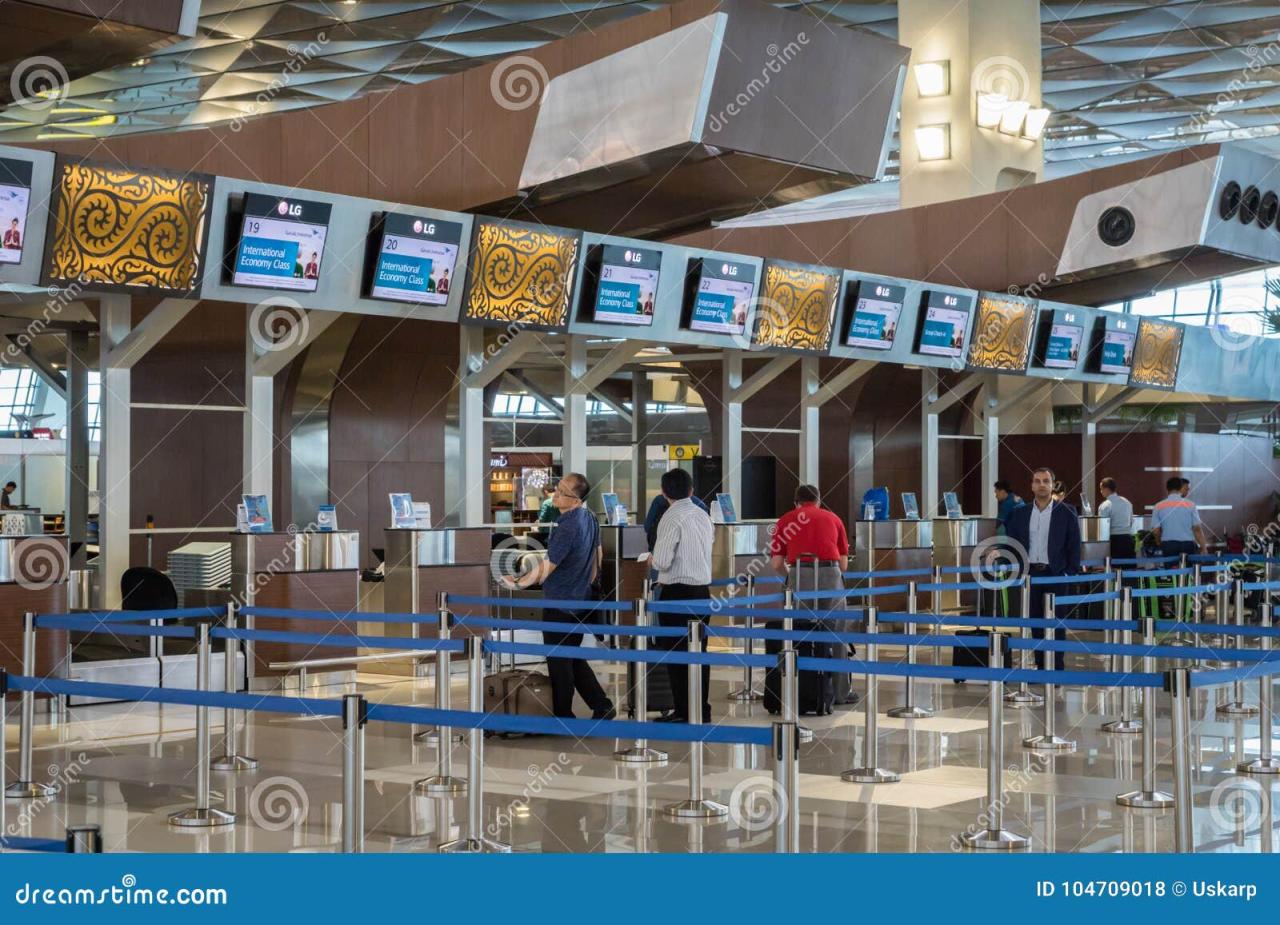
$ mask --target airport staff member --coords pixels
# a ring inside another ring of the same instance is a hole
[[[17,509],[13,501],[13,496],[17,488],[17,484],[13,481],[8,481],[0,492],[0,509],[7,510]]]
[[[710,600],[710,593],[713,528],[708,512],[694,503],[692,477],[687,471],[677,468],[664,473],[661,480],[662,496],[667,499],[668,505],[658,525],[651,563],[657,574],[657,599],[663,601]],[[691,706],[688,701],[688,664],[667,663],[667,668],[675,711],[662,721],[688,722]],[[710,665],[702,665],[701,722],[708,723],[712,720],[709,702]],[[655,647],[664,650],[687,649],[687,638],[665,636],[654,639]],[[686,627],[693,614],[658,614],[659,623],[664,626]],[[702,650],[706,652],[707,638],[702,636]],[[696,615],[705,624],[709,615]]]
[[[997,509],[998,533],[1002,535],[1007,532],[1008,520],[1013,510],[1024,503],[1020,497],[1013,493],[1008,482],[1002,479],[994,482],[994,492],[997,502]]]
[[[1172,477],[1166,481],[1167,497],[1153,507],[1152,522],[1154,539],[1160,546],[1162,556],[1179,556],[1205,552],[1207,546],[1202,525],[1195,503],[1184,496],[1182,491],[1185,480],[1179,477]]]
[[[578,473],[568,473],[557,484],[553,498],[560,515],[548,542],[546,558],[535,568],[516,579],[504,577],[502,582],[509,588],[527,588],[540,583],[547,599],[585,602],[583,610],[589,610],[593,586],[602,562],[599,524],[584,503],[591,489],[586,477]],[[592,710],[592,719],[613,719],[617,715],[613,704],[601,686],[589,662],[583,659],[547,656],[546,662],[552,689],[553,713],[558,717],[573,718],[572,704],[575,690]],[[583,633],[543,630],[543,641],[545,645],[575,647],[582,645]],[[583,611],[547,608],[542,613],[546,622],[582,623]]]
[[[1031,577],[1073,575],[1079,573],[1081,538],[1077,516],[1071,507],[1052,499],[1055,477],[1051,469],[1041,467],[1033,471],[1032,486],[1033,502],[1013,511],[1008,528],[1008,538],[1013,545],[1015,555],[1024,560],[1027,572]],[[1044,614],[1044,587],[1033,585],[1029,618],[1051,616]],[[1064,652],[1053,652],[1055,670],[1063,670],[1065,666]],[[1038,667],[1045,667],[1045,652],[1036,651],[1036,659]],[[1059,628],[1054,630],[1054,639],[1065,639],[1064,631]],[[1068,586],[1053,586],[1054,593],[1067,593]],[[1044,630],[1036,628],[1032,633],[1037,638],[1045,638]]]
[[[1099,484],[1099,491],[1104,499],[1098,509],[1098,516],[1108,520],[1110,525],[1110,555],[1112,559],[1133,559],[1135,555],[1135,546],[1133,534],[1133,507],[1130,501],[1118,493],[1117,484],[1114,478],[1106,477]]]

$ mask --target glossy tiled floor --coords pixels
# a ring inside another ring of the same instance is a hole
[[[234,829],[197,832],[170,829],[166,814],[192,804],[195,712],[190,708],[119,704],[76,709],[63,721],[41,716],[36,738],[36,776],[61,782],[61,792],[48,802],[7,801],[6,831],[13,835],[59,836],[68,823],[100,823],[108,851],[220,852],[333,850],[341,831],[341,726],[338,721],[255,713],[248,729],[246,750],[262,762],[259,771],[237,775],[213,774],[214,803],[238,814]],[[767,749],[713,745],[706,750],[707,795],[732,807],[725,821],[695,824],[666,821],[660,808],[687,795],[687,746],[672,743],[666,766],[637,768],[613,761],[614,740],[488,739],[485,749],[485,834],[527,852],[769,851],[774,837],[769,825],[771,760]],[[941,852],[954,850],[954,835],[978,826],[986,783],[986,686],[922,683],[919,699],[939,708],[932,718],[907,722],[880,716],[880,765],[902,773],[901,783],[872,786],[843,783],[838,772],[851,766],[863,716],[855,707],[824,718],[806,718],[816,737],[801,748],[801,850],[829,852]],[[1068,688],[1058,692],[1058,734],[1077,740],[1077,750],[1051,755],[1023,750],[1021,738],[1040,730],[1039,712],[1006,710],[1006,827],[1030,835],[1038,851],[1172,851],[1173,811],[1133,811],[1116,806],[1114,796],[1137,785],[1141,737],[1106,735],[1098,725],[1116,711],[1118,695]],[[1274,851],[1280,824],[1280,780],[1239,776],[1230,771],[1242,756],[1258,754],[1257,721],[1217,719],[1208,693],[1200,690],[1195,710],[1195,838],[1200,851]],[[367,732],[366,851],[433,851],[440,842],[458,836],[466,817],[466,800],[414,796],[412,782],[435,772],[436,749],[413,741],[410,727],[374,723]],[[363,675],[357,688],[373,701],[431,703],[431,682]],[[766,724],[770,719],[759,706],[732,704],[726,696],[741,674],[727,670],[712,680],[717,722]],[[1172,789],[1165,696],[1160,695],[1159,784]],[[901,686],[885,681],[880,692],[882,711],[901,701]],[[16,716],[9,717],[8,780],[16,771]],[[454,749],[454,773],[466,776],[466,743]],[[221,740],[222,712],[213,711],[215,752]],[[457,677],[454,703],[465,703],[465,682]],[[335,686],[310,693],[336,697],[350,689]]]

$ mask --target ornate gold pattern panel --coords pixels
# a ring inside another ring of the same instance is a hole
[[[1183,326],[1143,319],[1140,323],[1137,343],[1134,351],[1133,364],[1128,382],[1134,386],[1171,390],[1175,387],[1183,336]]]
[[[462,320],[499,324],[516,324],[541,329],[562,329],[566,326],[574,282],[580,243],[579,234],[554,229],[478,220],[471,254]]]
[[[1024,372],[1028,365],[1033,336],[1036,302],[985,293],[979,296],[977,315],[968,355],[968,366],[979,369],[1018,372]]]
[[[188,292],[198,287],[204,266],[212,180],[204,175],[173,175],[60,161],[56,173],[56,202],[45,273],[48,282],[78,281],[99,287],[151,288],[173,292]]]
[[[770,262],[765,265],[762,294],[756,312],[753,345],[809,351],[824,351],[829,347],[835,306],[840,284],[840,272],[820,268]]]

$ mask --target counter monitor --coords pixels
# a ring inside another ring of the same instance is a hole
[[[644,326],[652,325],[658,292],[661,252],[657,250],[606,244],[600,246],[595,256],[592,291],[588,297],[591,301],[591,320],[596,322]]]
[[[893,346],[905,297],[905,287],[867,280],[849,282],[846,304],[853,302],[849,317],[845,342],[847,346],[886,350]]]
[[[720,260],[713,257],[692,259],[689,269],[690,292],[686,293],[685,314],[682,326],[691,331],[741,336],[745,331],[756,289],[756,268],[750,264]]]
[[[1075,369],[1078,364],[1080,348],[1083,337],[1083,328],[1078,325],[1054,323],[1049,326],[1042,359],[1042,367],[1056,369]]]
[[[1092,372],[1113,375],[1128,375],[1132,366],[1137,340],[1138,319],[1113,313],[1105,313],[1095,321],[1090,347],[1088,369]]]
[[[370,243],[373,255],[366,265],[371,267],[365,292],[373,298],[427,305],[445,305],[456,280],[456,263],[463,227],[458,223],[400,213],[389,212],[375,217]]]
[[[244,197],[244,211],[240,237],[235,249],[231,283],[240,286],[314,292],[318,286],[320,270],[332,207],[329,203],[311,202],[247,192]]]
[[[33,168],[31,162],[0,157],[0,263],[16,264],[21,262],[25,236]]]
[[[972,296],[933,290],[924,293],[916,336],[915,352],[925,355],[953,358],[962,356],[973,306]]]

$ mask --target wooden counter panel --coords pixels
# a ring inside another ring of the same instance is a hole
[[[11,673],[20,674],[22,670],[23,636],[24,615],[27,611],[48,614],[64,613],[66,608],[66,586],[62,582],[43,589],[27,589],[15,583],[0,584],[0,667]],[[39,630],[36,635],[37,673],[42,676],[59,676],[63,674],[69,634],[63,630]]]
[[[358,573],[354,571],[294,572],[257,576],[263,583],[255,590],[254,603],[257,607],[326,611],[342,614],[355,614],[357,609]],[[281,643],[257,641],[255,645],[255,676],[277,676],[285,673],[268,668],[270,662],[345,656],[357,653],[355,647]],[[329,633],[334,631],[334,623],[328,620],[282,619],[259,620],[255,629],[304,633]]]

